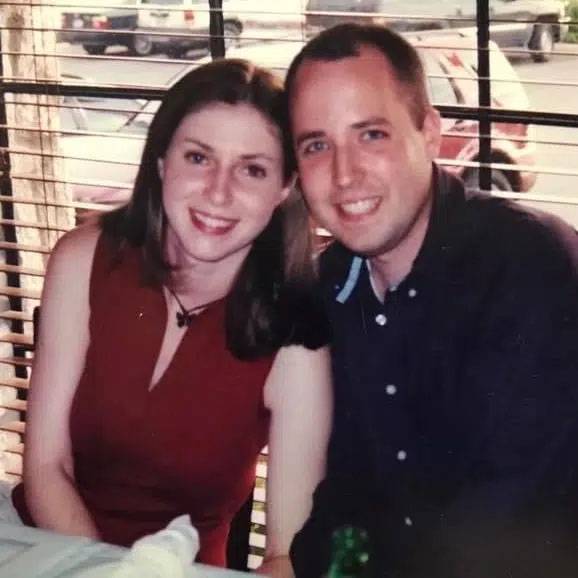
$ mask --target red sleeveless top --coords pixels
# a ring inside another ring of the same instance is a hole
[[[129,248],[123,251],[119,262],[113,261],[108,241],[102,234],[95,255],[90,286],[90,344],[84,369],[71,408],[70,427],[77,487],[104,540],[113,544],[128,545],[141,536],[159,530],[180,513],[188,513],[200,534],[201,548],[197,561],[225,566],[227,536],[231,519],[247,498],[254,484],[256,460],[267,439],[269,415],[263,403],[263,387],[272,363],[271,357],[253,361],[240,361],[227,350],[224,331],[224,300],[211,305],[192,321],[166,371],[151,391],[149,386],[167,323],[166,305],[162,290],[142,284],[140,250]]]

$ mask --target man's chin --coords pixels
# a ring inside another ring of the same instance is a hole
[[[361,256],[370,258],[375,257],[383,253],[384,249],[381,244],[372,243],[368,241],[364,241],[358,238],[357,239],[349,237],[340,237],[336,236],[335,238],[343,245],[351,251]]]

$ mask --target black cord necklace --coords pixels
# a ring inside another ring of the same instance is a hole
[[[178,296],[170,286],[166,285],[166,287],[169,292],[175,299],[180,309],[181,310],[176,312],[176,321],[179,328],[190,326],[193,320],[203,309],[220,300],[218,299],[199,305],[189,309],[186,309]]]

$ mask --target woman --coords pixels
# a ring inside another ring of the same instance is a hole
[[[310,257],[305,211],[292,193],[293,169],[283,113],[281,84],[273,75],[242,60],[223,60],[193,70],[169,90],[151,125],[130,204],[104,217],[99,226],[79,228],[62,237],[53,252],[45,280],[41,325],[30,392],[23,492],[20,486],[13,495],[18,511],[40,527],[125,545],[160,528],[178,514],[189,513],[201,536],[200,562],[224,566],[228,523],[252,490],[257,455],[265,443],[269,444],[266,573],[285,576],[289,544],[309,512],[312,491],[322,476],[330,418],[329,369],[322,318],[310,293],[314,278]]]

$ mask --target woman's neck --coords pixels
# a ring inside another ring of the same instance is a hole
[[[215,262],[202,262],[186,256],[168,261],[173,265],[174,269],[171,273],[169,281],[172,289],[178,294],[186,308],[190,308],[200,304],[214,301],[223,298],[230,292],[245,257],[240,258],[236,254],[234,259],[226,259]]]

